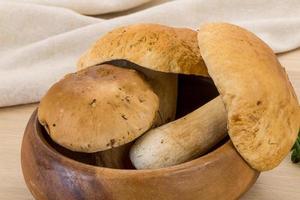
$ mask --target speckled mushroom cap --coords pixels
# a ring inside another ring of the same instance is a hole
[[[87,152],[94,152],[116,147],[129,142],[135,139],[151,127],[158,109],[159,99],[150,86],[143,78],[141,74],[132,69],[126,69],[108,65],[99,65],[84,69],[76,73],[69,74],[50,88],[46,95],[42,99],[38,109],[38,118],[40,122],[46,129],[52,139],[59,144],[74,151]]]
[[[289,152],[296,139],[300,121],[300,112],[297,98],[284,69],[280,64],[272,50],[261,40],[253,34],[237,26],[224,23],[213,23],[202,26],[199,30],[198,35],[198,40],[201,54],[207,66],[209,74],[212,78],[219,91],[228,112],[228,129],[231,140],[238,151],[247,162],[254,168],[260,171],[268,170],[277,166]]]
[[[78,63],[78,70],[82,69],[86,67],[92,66],[109,61],[124,59],[148,69],[156,71],[172,73],[193,74],[197,75],[208,76],[206,67],[200,54],[197,42],[197,32],[193,30],[184,28],[176,28],[155,24],[138,24],[115,29],[101,37],[80,59]]]

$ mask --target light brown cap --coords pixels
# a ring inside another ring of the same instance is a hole
[[[213,23],[202,26],[198,33],[198,40],[201,54],[207,66],[209,74],[212,78],[219,91],[228,112],[228,129],[231,140],[238,151],[247,162],[254,168],[260,171],[268,170],[277,166],[289,152],[296,139],[300,121],[300,113],[298,101],[296,96],[285,71],[280,64],[272,50],[261,40],[253,34],[237,26],[224,23]]]
[[[157,24],[138,24],[115,29],[101,37],[80,59],[78,63],[78,69],[82,69],[91,66],[114,60],[127,60],[140,66],[156,71],[199,75],[208,76],[206,67],[200,55],[199,48],[197,42],[197,32],[190,29],[182,28],[174,28]]]
[[[51,87],[41,101],[38,111],[38,118],[41,124],[44,125],[51,138],[59,144],[71,150],[85,152],[93,152],[100,151],[119,146],[132,141],[150,128],[154,120],[159,104],[159,99],[150,86],[139,73],[132,69],[126,69],[108,65],[100,65],[87,68],[76,73],[69,74]]]

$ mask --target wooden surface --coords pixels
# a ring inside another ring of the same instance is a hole
[[[22,176],[20,164],[20,153],[21,141],[26,124],[31,114],[36,107],[36,104],[27,105],[4,108],[0,109],[0,160],[0,200],[32,200],[33,198],[26,187]],[[254,186],[242,198],[242,200],[293,200],[300,199],[300,165],[295,165],[290,162],[290,156],[289,154],[279,167],[271,171],[262,173]],[[279,56],[281,62],[285,67],[289,75],[291,81],[297,93],[298,100],[300,96],[300,49]]]

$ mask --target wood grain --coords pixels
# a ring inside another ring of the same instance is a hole
[[[32,104],[3,108],[0,109],[0,133],[1,137],[0,144],[0,154],[1,158],[0,163],[0,200],[33,200],[33,198],[26,187],[21,171],[20,162],[20,154],[21,142],[24,130],[30,116],[38,104]],[[241,199],[244,200],[279,200],[283,199],[288,200],[292,200],[299,199],[300,195],[300,165],[295,165],[290,162],[290,155],[288,155],[284,161],[276,169],[262,173],[256,183]],[[296,91],[299,100],[300,97],[300,49],[279,55],[280,61],[287,71],[291,81]]]

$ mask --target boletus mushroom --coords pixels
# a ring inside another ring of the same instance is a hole
[[[187,116],[170,123],[149,131],[136,141],[130,152],[130,156],[133,163],[138,169],[151,168],[157,168],[169,166],[184,162],[207,152],[210,146],[220,140],[227,131],[236,149],[247,162],[255,169],[259,171],[269,170],[277,166],[289,152],[297,136],[300,120],[300,112],[297,98],[285,71],[281,66],[273,52],[266,44],[253,34],[239,27],[224,23],[212,23],[201,27],[198,32],[198,42],[201,54],[207,67],[209,75],[213,80],[219,92],[220,96]]]

